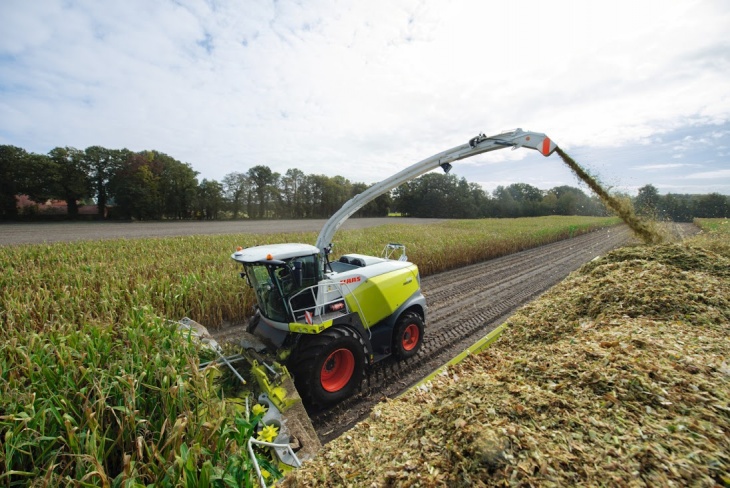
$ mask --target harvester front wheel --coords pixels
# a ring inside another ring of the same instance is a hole
[[[319,334],[302,338],[289,362],[289,369],[294,376],[298,392],[308,404],[326,405],[337,402],[352,395],[359,386],[364,377],[365,369],[365,344],[358,333],[346,327],[333,327]]]
[[[418,352],[422,343],[424,332],[424,326],[422,318],[416,313],[411,311],[403,314],[398,320],[394,329],[393,344],[393,350],[396,356],[401,359],[405,359],[415,356]]]

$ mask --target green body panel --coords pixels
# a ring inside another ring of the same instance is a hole
[[[418,280],[418,270],[416,264],[369,278],[353,290],[352,294],[346,295],[345,299],[350,310],[358,312],[366,329],[371,327],[392,314],[415,293],[419,290],[420,286]]]
[[[291,332],[305,334],[318,334],[328,328],[332,326],[333,322],[331,319],[317,323],[309,324],[305,323],[289,322],[289,328]]]
[[[469,356],[480,353],[493,344],[501,335],[508,325],[507,323],[503,323],[474,344],[463,351],[458,355],[441,367],[416,384],[412,389],[427,383],[440,374],[450,366],[456,365],[461,362]]]

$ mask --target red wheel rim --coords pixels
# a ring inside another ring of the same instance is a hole
[[[409,324],[405,329],[403,334],[401,343],[402,347],[405,351],[410,351],[414,349],[417,345],[419,341],[420,335],[419,327],[415,324]]]
[[[355,358],[353,353],[349,350],[344,348],[336,350],[330,354],[323,364],[321,372],[321,384],[324,390],[331,392],[337,392],[347,385],[353,374],[355,367]]]

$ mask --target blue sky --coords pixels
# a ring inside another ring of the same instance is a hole
[[[662,193],[730,193],[730,1],[546,1],[497,2],[489,0],[296,1],[1,0],[0,11],[0,142],[43,154],[57,146],[156,149],[191,165],[204,178],[220,180],[227,174],[262,163],[281,173],[296,167],[309,174],[342,175],[354,182],[374,183],[421,159],[465,142],[480,132],[490,135],[519,127],[546,134],[610,188],[631,194],[651,183]],[[556,155],[546,159],[530,150],[503,150],[455,163],[453,172],[490,190],[519,181],[545,189],[564,184],[582,187]]]

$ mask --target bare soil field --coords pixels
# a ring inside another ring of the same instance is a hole
[[[122,238],[127,239],[195,235],[208,235],[244,233],[251,234],[267,234],[287,232],[317,232],[325,225],[326,219],[302,219],[298,220],[247,220],[225,221],[166,221],[144,222],[56,222],[34,223],[0,223],[0,245],[35,244],[89,240],[117,239]],[[427,219],[392,217],[381,218],[351,218],[344,223],[341,229],[360,229],[388,224],[409,224],[416,225],[439,222],[443,219]]]

